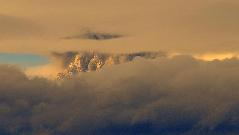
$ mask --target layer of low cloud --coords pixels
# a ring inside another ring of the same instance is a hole
[[[197,60],[189,56],[179,56],[171,58],[160,58],[156,60],[150,60],[138,59],[132,63],[128,63],[106,68],[98,72],[83,73],[71,80],[60,82],[54,82],[41,78],[34,78],[30,79],[20,70],[15,67],[0,65],[0,131],[1,135],[17,134],[21,135],[26,134],[33,135],[62,135],[66,134],[75,135],[83,134],[92,135],[133,135],[137,134],[144,135],[189,135],[193,134],[200,135],[231,135],[238,134],[239,122],[239,112],[238,108],[239,102],[238,81],[239,71],[239,60],[235,58],[220,61],[218,60],[210,62]]]

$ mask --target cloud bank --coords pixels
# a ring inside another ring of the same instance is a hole
[[[150,60],[138,59],[132,63],[123,64],[109,68],[105,68],[98,72],[83,73],[71,80],[65,81],[58,83],[39,78],[30,79],[21,71],[15,67],[3,65],[0,66],[0,134],[3,135],[64,135],[68,134],[73,135],[133,135],[137,134],[142,135],[227,135],[235,135],[239,133],[239,104],[238,93],[239,60],[234,58],[221,61],[216,61],[208,62],[196,60],[189,56],[179,56],[171,58],[160,58],[156,60]]]

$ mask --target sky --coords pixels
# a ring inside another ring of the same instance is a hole
[[[238,40],[238,22],[239,2],[236,0],[206,0],[196,1],[186,0],[182,1],[172,0],[165,1],[161,0],[123,0],[119,1],[105,0],[101,1],[93,0],[54,0],[50,1],[44,0],[39,1],[31,0],[10,0],[1,0],[0,11],[1,42],[0,47],[1,52],[34,53],[48,55],[53,51],[62,52],[66,51],[87,50],[97,50],[111,52],[132,52],[146,50],[157,50],[175,53],[194,54],[217,53],[237,53],[239,47],[237,46]],[[87,39],[65,39],[62,37],[69,37],[78,35],[87,32],[85,31],[111,33],[123,35],[122,38],[98,42]]]
[[[0,53],[0,63],[9,64],[20,65],[22,67],[26,67],[24,68],[34,66],[45,64],[49,63],[48,62],[48,58],[46,57],[30,54],[20,54],[4,53]]]
[[[136,135],[239,135],[239,85],[238,81],[239,71],[239,0],[0,0],[0,135],[7,135]],[[103,60],[117,63],[110,66],[104,66],[99,70],[92,72],[81,72],[66,79],[59,80],[55,79],[59,73],[68,73],[68,68],[74,67],[74,57],[84,53],[86,59],[91,58],[92,69],[100,59],[94,57],[97,53],[102,55]],[[164,54],[159,57],[149,57],[153,54]],[[132,58],[133,53],[143,57]]]

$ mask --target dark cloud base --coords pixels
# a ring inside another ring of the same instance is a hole
[[[179,56],[171,59],[163,58],[155,60],[146,60],[138,59],[131,63],[123,64],[110,68],[105,68],[99,72],[89,73],[82,73],[80,76],[68,81],[64,81],[60,83],[53,82],[40,78],[28,79],[18,68],[4,65],[0,66],[0,134],[3,135],[136,135],[231,135],[235,135],[239,134],[239,85],[238,80],[239,72],[239,60],[233,59],[209,62],[199,61],[187,56]]]

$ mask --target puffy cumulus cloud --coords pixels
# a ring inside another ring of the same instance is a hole
[[[149,52],[145,51],[132,53],[108,53],[96,51],[78,51],[80,52],[73,51],[63,52],[65,53],[53,52],[52,55],[53,62],[60,63],[61,66],[65,68],[69,66],[76,58],[77,57],[79,57],[80,58],[76,60],[80,62],[82,61],[83,66],[87,66],[92,58],[97,57],[101,60],[104,64],[110,61],[111,64],[112,62],[112,65],[117,64],[125,63],[133,60],[137,57],[139,57],[147,59],[155,59],[161,57],[166,57],[167,55],[167,53],[160,51],[153,51]]]
[[[88,51],[80,51],[82,52],[74,53],[76,52],[56,53],[54,54],[56,58],[58,58],[64,64],[62,64],[64,69],[63,72],[59,72],[59,74],[57,74],[57,79],[60,80],[68,78],[70,78],[76,74],[80,73],[81,72],[90,72],[100,70],[102,67],[107,66],[111,66],[129,62],[131,62],[136,58],[141,57],[139,58],[151,59],[155,59],[161,57],[166,57],[166,53],[162,52],[147,52],[127,53],[123,53],[117,54],[92,51],[86,52]]]
[[[33,77],[37,76],[40,77],[44,77],[53,80],[59,78],[57,79],[69,78],[67,77],[74,75],[72,74],[77,74],[80,72],[89,72],[99,70],[104,66],[111,66],[129,62],[131,62],[137,58],[139,57],[147,59],[155,59],[161,57],[167,57],[167,53],[159,51],[152,52],[148,52],[126,53],[109,53],[94,51],[83,51],[77,52],[70,51],[68,52],[63,53],[57,52],[53,52],[51,56],[50,57],[50,62],[49,64],[31,67],[25,68],[25,72],[29,77]]]
[[[171,58],[160,58],[156,60],[145,60],[139,58],[133,62],[111,67],[106,67],[97,72],[82,73],[71,80],[59,82],[54,82],[39,78],[28,79],[25,74],[15,67],[0,65],[0,135],[18,134],[21,135],[25,134],[44,135],[66,135],[64,134],[77,135],[81,134],[88,135],[132,135],[136,134],[143,135],[156,135],[160,134],[165,135],[223,135],[227,134],[233,135],[239,133],[239,112],[238,108],[239,102],[239,86],[238,81],[239,71],[239,60],[234,58],[221,61],[215,61],[209,62],[197,60],[189,56],[179,56]]]

